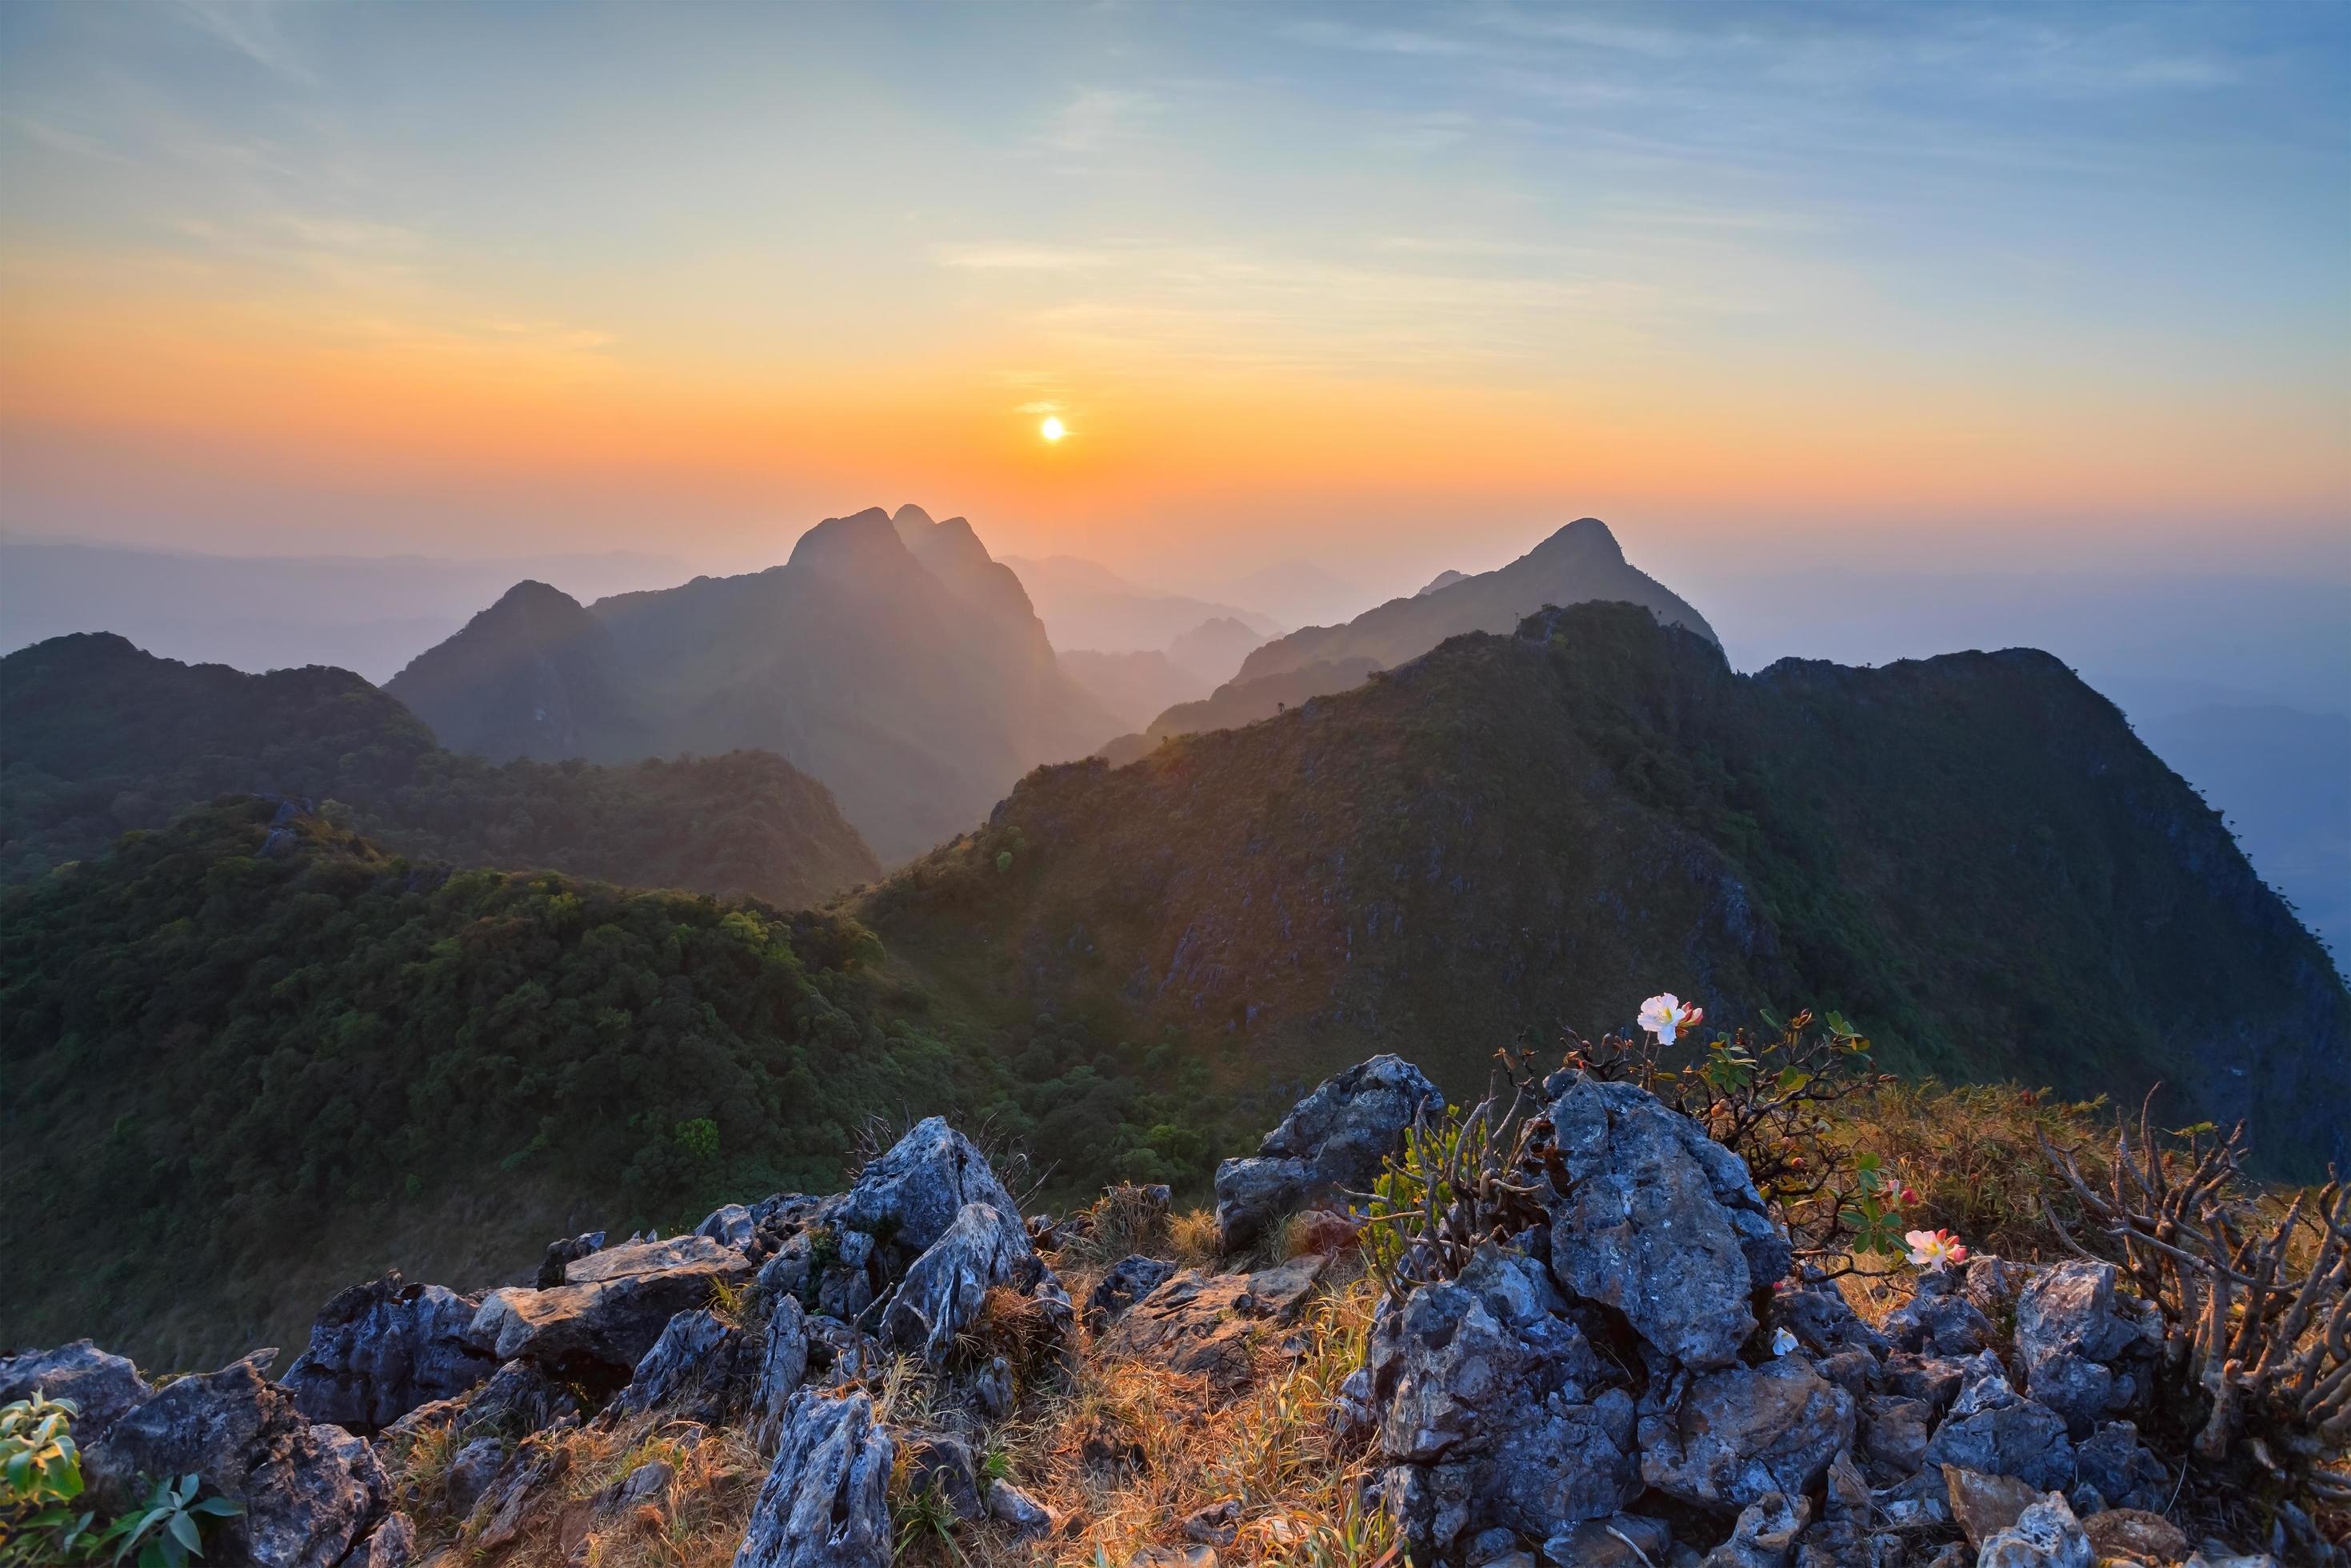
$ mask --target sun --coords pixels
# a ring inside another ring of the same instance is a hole
[[[1066,433],[1065,427],[1057,416],[1048,416],[1042,422],[1040,428],[1041,436],[1049,443],[1056,443],[1062,439]]]

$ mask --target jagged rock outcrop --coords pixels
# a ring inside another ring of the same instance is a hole
[[[740,1252],[696,1235],[663,1241],[640,1241],[607,1248],[566,1265],[566,1284],[544,1290],[507,1286],[484,1299],[467,1332],[501,1362],[527,1356],[547,1366],[575,1371],[610,1381],[630,1375],[674,1315],[704,1305],[716,1283],[738,1284],[750,1278],[751,1265]]]
[[[1175,1263],[1134,1253],[1107,1269],[1088,1296],[1084,1315],[1090,1331],[1100,1334],[1112,1320],[1154,1291],[1176,1271]]]
[[[249,1563],[264,1568],[335,1568],[360,1546],[387,1513],[390,1484],[369,1443],[335,1426],[310,1422],[286,1390],[262,1375],[269,1353],[260,1353],[215,1372],[180,1378],[116,1418],[101,1438],[83,1448],[83,1469],[89,1497],[100,1507],[120,1512],[143,1499],[146,1478],[195,1473],[222,1494],[242,1504],[245,1511],[224,1521],[204,1561],[216,1568]]]
[[[2153,1307],[2134,1298],[2116,1296],[2116,1271],[2111,1264],[2078,1260],[2057,1263],[2037,1273],[2018,1295],[2015,1311],[2015,1350],[2029,1395],[2064,1416],[2073,1436],[2087,1437],[2096,1423],[2109,1415],[2137,1408],[2151,1385],[2152,1367],[2161,1343],[2160,1324]]]
[[[438,1285],[406,1283],[396,1270],[380,1279],[340,1292],[326,1303],[313,1322],[308,1347],[281,1379],[305,1414],[356,1430],[371,1431],[385,1427],[419,1406],[463,1393],[492,1375],[500,1360],[471,1327],[481,1302]]]
[[[1196,1269],[1176,1272],[1128,1311],[1103,1337],[1097,1347],[1104,1356],[1146,1361],[1208,1377],[1212,1387],[1228,1393],[1247,1379],[1251,1347],[1260,1328],[1292,1322],[1328,1260],[1312,1254],[1253,1274],[1217,1274]]]
[[[745,1394],[752,1355],[742,1331],[704,1308],[676,1313],[635,1368],[629,1383],[613,1402],[620,1413],[633,1415],[659,1407],[712,1426],[728,1422]]]
[[[988,1288],[1008,1281],[1034,1287],[1043,1270],[1018,1213],[976,1201],[963,1206],[953,1223],[910,1265],[881,1317],[880,1336],[886,1344],[921,1352],[933,1362],[942,1361],[958,1333],[975,1319]]]
[[[1642,1473],[1648,1485],[1688,1503],[1728,1511],[1742,1509],[1775,1492],[1795,1495],[1808,1491],[1853,1440],[1856,1423],[1852,1398],[1798,1355],[1785,1355],[1757,1367],[1731,1366],[1651,1386],[1656,1406],[1642,1412]]]
[[[1419,1070],[1394,1055],[1380,1055],[1351,1068],[1324,1082],[1264,1138],[1256,1157],[1223,1161],[1216,1175],[1217,1212],[1220,1246],[1229,1253],[1252,1244],[1272,1224],[1308,1202],[1343,1191],[1365,1191],[1416,1119],[1442,1114],[1444,1097]]]
[[[153,1391],[129,1359],[102,1351],[86,1338],[50,1351],[34,1352],[0,1359],[0,1405],[27,1399],[37,1394],[52,1399],[72,1399],[78,1410],[74,1427],[79,1444],[85,1448],[100,1439],[117,1420],[152,1397]]]
[[[875,1419],[871,1399],[862,1392],[835,1396],[806,1390],[793,1398],[783,1417],[777,1457],[763,1486],[734,1562],[735,1568],[887,1568],[893,1559],[893,1531],[886,1494],[896,1451],[893,1437]]]
[[[2064,1418],[2047,1406],[2016,1393],[1996,1355],[1987,1350],[1967,1363],[1967,1381],[1930,1442],[1924,1457],[1927,1464],[2019,1478],[2043,1490],[2061,1489],[2072,1481],[2075,1459]]]
[[[1785,1275],[1792,1256],[1738,1157],[1706,1136],[1697,1124],[1635,1086],[1571,1075],[1549,1112],[1570,1186],[1552,1198],[1553,1271],[1568,1291],[1621,1311],[1642,1338],[1685,1365],[1698,1368],[1727,1366],[1757,1325],[1750,1297]]]

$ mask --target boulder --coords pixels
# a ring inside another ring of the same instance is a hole
[[[1861,1438],[1864,1454],[1896,1472],[1906,1475],[1919,1469],[1935,1425],[1935,1409],[1925,1401],[1896,1395],[1868,1395],[1861,1402]]]
[[[1100,1334],[1111,1321],[1155,1289],[1176,1270],[1174,1263],[1135,1253],[1122,1260],[1106,1270],[1088,1297],[1084,1317],[1090,1331]]]
[[[2066,1418],[2072,1435],[2083,1438],[2108,1413],[2130,1408],[2138,1402],[2160,1342],[2160,1327],[2153,1310],[2133,1297],[2117,1297],[2116,1269],[2107,1263],[2075,1259],[2039,1270],[2017,1297],[2015,1345],[2026,1391]]]
[[[1248,1380],[1251,1347],[1261,1326],[1290,1322],[1329,1260],[1311,1255],[1254,1274],[1216,1274],[1191,1269],[1171,1276],[1114,1323],[1098,1344],[1101,1354],[1125,1359],[1144,1360],[1207,1377],[1213,1388],[1228,1393]]]
[[[485,1437],[467,1440],[452,1458],[444,1477],[444,1501],[450,1514],[460,1521],[467,1517],[498,1476],[508,1459],[508,1446],[499,1438]]]
[[[1403,1145],[1405,1133],[1417,1118],[1441,1115],[1446,1104],[1441,1094],[1419,1069],[1390,1053],[1359,1063],[1326,1081],[1292,1108],[1282,1123],[1262,1140],[1257,1156],[1223,1161],[1216,1174],[1217,1216],[1221,1248],[1228,1254],[1249,1246],[1304,1203],[1368,1189],[1386,1159]]]
[[[1934,1357],[1961,1359],[1978,1354],[1992,1343],[1995,1333],[1988,1318],[1961,1292],[1962,1276],[1949,1269],[1933,1269],[1920,1274],[1912,1300],[1887,1315],[1883,1333],[1899,1350]]]
[[[1773,1294],[1771,1318],[1775,1325],[1786,1327],[1795,1334],[1801,1346],[1816,1360],[1844,1353],[1860,1352],[1881,1361],[1891,1350],[1890,1342],[1856,1314],[1834,1281],[1814,1279],[1792,1285]]]
[[[480,1301],[438,1285],[405,1283],[395,1270],[376,1281],[347,1289],[328,1301],[312,1323],[308,1347],[281,1379],[304,1414],[356,1430],[379,1430],[420,1405],[462,1394],[495,1373],[499,1360],[471,1331]]]
[[[114,1421],[102,1438],[83,1449],[83,1477],[94,1505],[118,1512],[144,1499],[147,1478],[196,1473],[212,1488],[244,1505],[245,1513],[224,1520],[204,1561],[214,1568],[251,1563],[265,1568],[332,1568],[365,1539],[385,1512],[391,1489],[369,1443],[340,1427],[308,1420],[287,1391],[263,1378],[261,1352],[214,1373],[181,1377]]]
[[[862,1392],[837,1396],[805,1390],[793,1397],[782,1418],[776,1458],[756,1502],[734,1561],[735,1568],[888,1568],[893,1560],[893,1534],[887,1493],[895,1454],[893,1438],[875,1420],[870,1398]]]
[[[2165,1509],[2173,1491],[2172,1478],[2162,1462],[2141,1442],[2136,1424],[2117,1419],[2099,1426],[2088,1438],[2074,1446],[2078,1482],[2095,1489],[2108,1508],[2160,1511]]]
[[[1983,1542],[1977,1559],[1978,1568],[2096,1568],[2093,1548],[2080,1523],[2061,1496],[2051,1495],[2027,1508],[2015,1524]]]
[[[71,1399],[78,1408],[72,1430],[78,1445],[86,1448],[99,1439],[117,1420],[152,1397],[154,1392],[129,1359],[98,1349],[90,1340],[83,1339],[49,1351],[31,1352],[0,1359],[0,1404],[15,1403],[38,1394],[53,1399]]]
[[[1024,1225],[1014,1209],[968,1202],[958,1212],[955,1219],[911,1264],[882,1315],[879,1336],[886,1345],[920,1353],[934,1365],[942,1361],[960,1333],[977,1317],[988,1288],[1004,1282],[1032,1288],[1044,1273]]]
[[[1551,1266],[1560,1283],[1573,1295],[1605,1303],[1622,1313],[1645,1341],[1687,1365],[1700,1369],[1729,1366],[1757,1325],[1750,1298],[1785,1274],[1791,1254],[1738,1157],[1706,1136],[1697,1124],[1637,1087],[1572,1074],[1550,1113],[1568,1186],[1551,1198]]]
[[[1972,1546],[1980,1548],[1993,1535],[2012,1526],[2026,1510],[2040,1500],[2044,1494],[2031,1485],[2013,1477],[1989,1475],[1948,1465],[1940,1467],[1952,1517]]]
[[[1025,1490],[999,1478],[987,1483],[986,1504],[989,1517],[1010,1528],[1017,1539],[1040,1540],[1050,1535],[1056,1524],[1052,1512]]]
[[[2041,1490],[2053,1490],[2071,1483],[2076,1465],[2064,1419],[2053,1411],[2014,1392],[1995,1355],[1986,1351],[1967,1363],[1967,1382],[1926,1449],[1924,1462],[1991,1475],[2017,1477]]]
[[[568,1265],[600,1249],[604,1246],[607,1233],[600,1230],[570,1238],[559,1239],[549,1244],[534,1282],[538,1289],[549,1289],[565,1283]]]
[[[780,1294],[771,1299],[759,1345],[759,1361],[745,1401],[755,1440],[761,1452],[772,1455],[780,1437],[786,1409],[806,1376],[810,1363],[810,1337],[805,1312],[798,1298]]]
[[[472,1341],[487,1345],[501,1362],[525,1356],[562,1373],[609,1382],[629,1375],[677,1313],[705,1306],[716,1284],[739,1284],[749,1277],[752,1267],[740,1253],[705,1238],[687,1236],[667,1241],[631,1242],[603,1249],[567,1266],[567,1284],[544,1291],[507,1286],[486,1297],[467,1331]]]
[[[1704,1558],[1705,1568],[1787,1568],[1799,1538],[1810,1521],[1813,1511],[1809,1499],[1772,1491],[1765,1494],[1740,1510],[1730,1538]]]
[[[695,1234],[739,1250],[747,1250],[753,1241],[757,1228],[753,1211],[745,1205],[731,1203],[723,1206],[705,1218],[695,1228]]]
[[[2158,1512],[2136,1509],[2112,1509],[2083,1520],[2084,1531],[2100,1563],[2112,1562],[2161,1568],[2184,1561],[2191,1546],[2185,1533]]]
[[[714,1426],[726,1423],[744,1396],[750,1355],[743,1333],[704,1308],[675,1313],[635,1367],[630,1382],[613,1402],[621,1414],[637,1415],[657,1407],[671,1408],[677,1416]]]
[[[469,1436],[493,1435],[514,1440],[580,1414],[578,1402],[570,1390],[531,1360],[518,1359],[503,1364],[488,1381],[464,1401],[455,1420],[460,1431]]]
[[[1639,1425],[1642,1473],[1648,1484],[1692,1505],[1726,1511],[1743,1510],[1775,1491],[1793,1496],[1808,1491],[1855,1437],[1855,1414],[1852,1397],[1792,1354],[1756,1367],[1737,1366],[1691,1376],[1677,1400],[1662,1402],[1654,1385]]]
[[[956,1223],[967,1205],[978,1204],[998,1210],[1017,1228],[1021,1226],[1019,1207],[998,1180],[982,1151],[935,1115],[918,1124],[885,1153],[868,1164],[831,1218],[836,1226],[885,1239],[907,1258],[916,1256],[932,1247]]]
[[[1965,1362],[1896,1351],[1888,1355],[1885,1364],[1886,1380],[1895,1393],[1924,1402],[1938,1413],[1949,1407],[1966,1383],[1967,1372]]]

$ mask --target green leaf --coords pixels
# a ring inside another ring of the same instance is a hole
[[[202,1555],[202,1542],[194,1520],[185,1511],[172,1514],[169,1522],[170,1531],[183,1545],[198,1555]]]

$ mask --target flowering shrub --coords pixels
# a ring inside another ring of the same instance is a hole
[[[1937,1269],[1966,1262],[1970,1250],[1948,1229],[1930,1230],[1909,1230],[1905,1239],[1908,1248],[1908,1260],[1916,1268]]]

